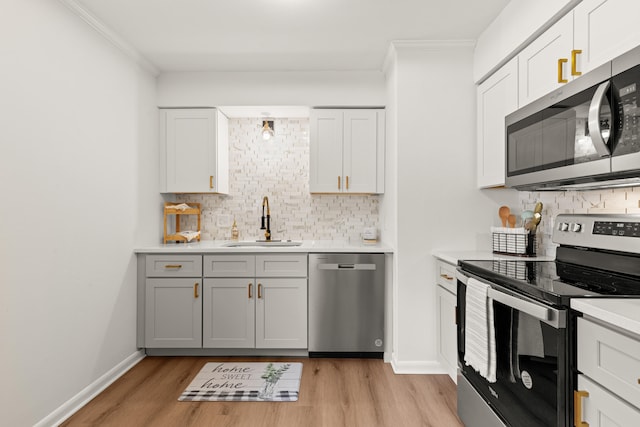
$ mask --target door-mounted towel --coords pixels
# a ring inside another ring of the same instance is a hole
[[[490,286],[470,277],[467,283],[465,306],[465,363],[473,368],[491,383],[496,382],[496,354],[495,333],[493,309],[493,302],[489,295]]]

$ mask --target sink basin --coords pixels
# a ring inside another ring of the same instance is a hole
[[[303,243],[301,241],[283,240],[274,240],[270,241],[260,240],[254,241],[245,241],[229,242],[222,245],[222,246],[227,247],[284,247],[299,246]]]

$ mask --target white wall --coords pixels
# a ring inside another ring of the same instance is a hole
[[[381,208],[383,216],[393,217],[393,208],[386,198],[396,199],[396,249],[394,303],[395,344],[393,357],[394,369],[399,372],[438,372],[440,367],[436,359],[435,261],[431,255],[433,250],[490,250],[488,238],[490,226],[498,220],[497,211],[501,204],[517,205],[517,192],[510,190],[477,190],[476,185],[476,126],[475,89],[472,77],[473,50],[471,44],[435,43],[422,45],[395,43],[393,63],[386,71],[390,84],[388,91],[394,98],[388,100],[389,117],[393,117],[388,124],[393,134],[387,141],[389,151],[397,156],[397,167],[388,180],[387,189],[394,189],[385,194]]]
[[[10,426],[31,426],[43,420],[101,376],[136,353],[136,272],[133,246],[157,242],[160,228],[156,135],[155,80],[59,2],[48,0],[5,0],[0,15],[0,94],[0,192],[2,196],[0,291],[0,379],[0,424]]]
[[[163,73],[158,80],[158,105],[163,107],[186,106],[253,106],[257,105],[306,106],[385,106],[385,84],[383,72],[370,71],[355,71],[335,72],[177,72]]]

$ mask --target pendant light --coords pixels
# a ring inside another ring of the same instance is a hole
[[[267,141],[271,139],[271,138],[275,136],[274,130],[274,123],[273,121],[263,120],[263,126],[261,131],[263,140]]]

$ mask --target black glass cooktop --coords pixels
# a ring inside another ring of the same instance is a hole
[[[462,270],[536,299],[560,306],[568,306],[571,298],[580,297],[621,297],[626,296],[640,298],[640,277],[609,271],[590,268],[582,265],[577,265],[560,261],[543,261],[509,260],[502,259],[489,261],[485,260],[481,261],[472,260],[466,261],[460,261],[459,265]]]

